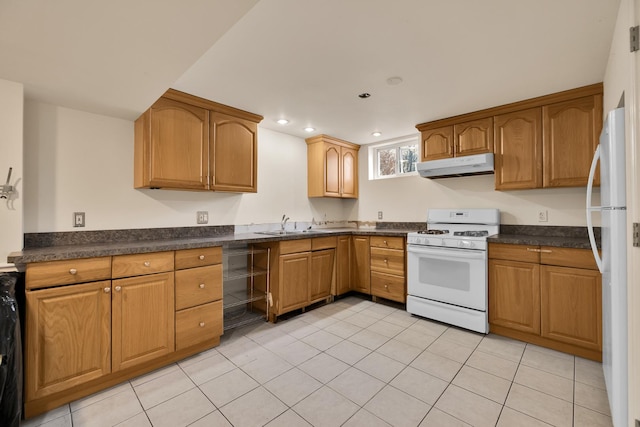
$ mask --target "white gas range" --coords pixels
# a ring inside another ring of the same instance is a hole
[[[489,333],[488,325],[487,308],[488,303],[487,290],[488,274],[487,237],[499,233],[500,214],[498,209],[429,209],[427,215],[427,230],[407,234],[407,312],[483,333]]]

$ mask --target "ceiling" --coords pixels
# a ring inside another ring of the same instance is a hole
[[[323,133],[361,144],[416,134],[415,124],[603,81],[619,0],[545,0],[529,1],[497,0],[192,0],[185,2],[166,0],[115,0],[91,3],[84,0],[0,0],[0,78],[24,83],[26,98],[102,114],[134,120],[169,87],[265,116],[261,126],[301,137]],[[389,77],[402,77],[402,84],[388,85]],[[283,126],[274,121],[283,117],[291,121]],[[316,129],[311,135],[302,129],[308,125]],[[357,96],[364,92],[372,94],[365,100]],[[375,131],[383,132],[378,138],[370,134]]]

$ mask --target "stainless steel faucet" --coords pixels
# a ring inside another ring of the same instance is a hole
[[[285,215],[287,214],[284,214],[282,218],[281,225],[281,230],[284,231],[285,229],[286,223],[290,218]]]

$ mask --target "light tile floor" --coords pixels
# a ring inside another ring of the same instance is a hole
[[[348,297],[274,324],[262,323],[226,333],[218,347],[26,421],[24,427],[155,426],[349,426],[612,426],[601,364],[562,353],[490,334],[486,336],[412,316],[402,310],[356,297]]]

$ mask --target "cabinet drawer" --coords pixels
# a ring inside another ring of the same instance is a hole
[[[161,252],[129,255],[114,256],[112,266],[112,278],[116,278],[136,276],[171,271],[174,269],[174,251]]]
[[[540,248],[536,245],[519,245],[495,243],[489,243],[489,251],[488,258],[527,262],[539,263],[540,259]]]
[[[541,264],[562,266],[587,269],[594,270],[598,270],[594,257],[593,252],[589,249],[559,248],[561,247],[549,247],[541,246],[540,261]]]
[[[399,249],[404,250],[405,247],[404,242],[404,238],[400,237],[378,236],[372,236],[370,239],[370,246],[375,247],[394,249]]]
[[[387,249],[372,247],[370,255],[370,267],[372,271],[377,271],[404,276],[404,263],[405,259],[403,250],[393,249]]]
[[[386,274],[373,271],[371,274],[371,294],[379,297],[404,303],[406,300],[405,281],[404,277],[400,276]]]
[[[222,335],[223,330],[222,321],[222,301],[217,301],[176,312],[176,350],[180,350],[204,342],[215,339]]]
[[[178,270],[189,268],[218,264],[222,263],[222,247],[209,247],[207,248],[199,248],[195,249],[179,250],[175,252],[175,269]]]
[[[311,239],[302,239],[298,240],[282,241],[279,244],[280,250],[280,254],[285,255],[283,254],[288,254],[302,252],[306,252],[311,250]]]
[[[218,300],[222,298],[222,264],[175,271],[176,310],[180,310],[186,308]]]
[[[318,250],[336,248],[337,242],[337,238],[334,236],[327,237],[312,238],[312,250],[314,251]]]
[[[26,271],[26,289],[34,289],[59,285],[73,284],[108,279],[111,277],[111,257],[100,257],[98,258],[92,258],[58,261],[53,261],[27,264]]]

